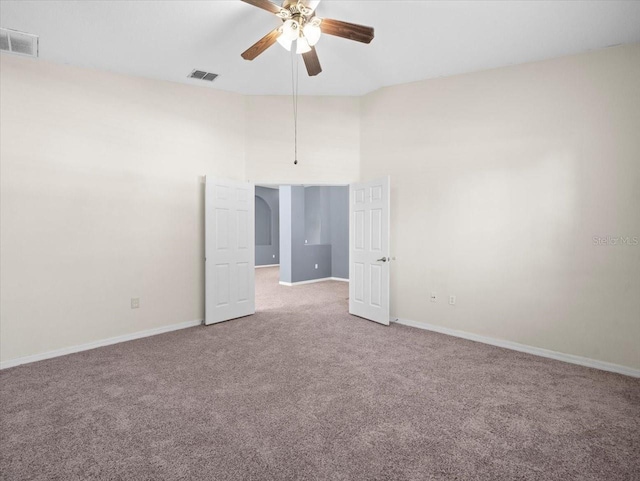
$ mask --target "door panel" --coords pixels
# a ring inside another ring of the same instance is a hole
[[[236,182],[207,176],[205,195],[205,324],[211,324],[249,315],[255,314],[255,285],[254,212],[254,184]]]
[[[390,179],[387,177],[376,181],[353,184],[350,187],[350,257],[349,270],[350,284],[349,313],[387,325],[389,324],[389,267]]]

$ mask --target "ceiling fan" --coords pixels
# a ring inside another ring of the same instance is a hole
[[[315,48],[316,44],[323,33],[369,44],[374,39],[374,28],[327,18],[315,17],[315,10],[320,0],[284,0],[282,7],[268,0],[241,0],[244,2],[271,12],[282,19],[283,24],[270,32],[241,54],[244,59],[253,60],[276,42],[280,43],[286,50],[291,50],[293,42],[296,41],[296,54],[302,54],[309,77],[314,76],[322,71]]]

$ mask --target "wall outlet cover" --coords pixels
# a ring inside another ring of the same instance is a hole
[[[131,309],[138,309],[140,306],[140,298],[131,298]]]
[[[449,295],[449,304],[451,305],[455,305],[456,303],[456,297],[455,295],[451,295],[450,297]]]

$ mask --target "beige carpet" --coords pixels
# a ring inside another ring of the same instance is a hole
[[[638,480],[640,471],[640,380],[545,359],[402,326],[385,327],[347,315],[347,283],[330,282],[294,287],[278,287],[276,269],[257,269],[257,315],[208,327],[193,328],[14,368],[0,372],[0,471],[2,480],[42,479],[79,480],[245,479],[262,480],[324,479],[341,480]]]

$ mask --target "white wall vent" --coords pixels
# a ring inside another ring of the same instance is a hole
[[[35,57],[38,57],[39,37],[36,35],[4,28],[0,28],[0,50],[20,55]]]
[[[218,74],[212,73],[207,72],[199,70],[193,70],[189,75],[188,77],[191,78],[208,81],[212,82],[214,80],[218,77]]]

